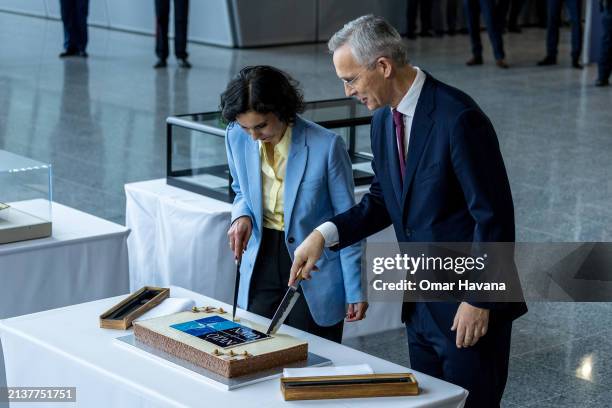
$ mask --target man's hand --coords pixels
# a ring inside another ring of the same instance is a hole
[[[240,260],[250,238],[252,230],[252,222],[249,216],[243,216],[236,219],[232,224],[227,234],[229,239],[229,245],[234,254],[235,260]]]
[[[368,308],[368,302],[358,302],[360,303],[349,304],[348,306],[346,318],[346,322],[350,322],[362,320],[366,317],[366,311]]]
[[[317,270],[315,264],[320,258],[324,248],[325,241],[323,235],[318,230],[314,230],[296,249],[294,252],[294,260],[290,272],[290,276],[288,286],[292,286],[298,273],[301,269],[302,278],[306,280],[310,279],[310,274],[312,270]]]
[[[465,302],[461,302],[456,313],[451,331],[457,331],[456,336],[456,344],[457,348],[474,346],[480,338],[486,334],[488,329],[489,315],[489,310],[481,308],[475,307]]]

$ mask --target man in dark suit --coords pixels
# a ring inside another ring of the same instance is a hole
[[[336,251],[359,241],[393,224],[398,242],[512,242],[515,238],[513,204],[508,179],[495,132],[489,119],[468,95],[437,80],[427,73],[409,64],[405,46],[396,30],[380,17],[362,16],[346,25],[328,41],[337,75],[344,83],[346,94],[358,99],[375,113],[371,124],[372,165],[375,176],[369,191],[357,205],[317,227],[295,251],[290,283],[300,268],[305,278],[310,278],[310,273],[326,246]],[[499,405],[507,378],[512,320],[526,312],[525,303],[404,303],[401,319],[406,323],[412,368],[459,385],[469,390],[468,407],[493,407]]]
[[[88,40],[87,22],[88,12],[89,0],[60,0],[60,9],[64,32],[64,51],[58,55],[60,58],[73,57],[81,57],[86,58],[88,55],[86,51]]]
[[[522,31],[518,22],[519,15],[524,5],[525,0],[500,0],[498,4],[499,27],[503,30],[506,29],[512,33],[519,33]]]
[[[420,13],[420,29],[419,36],[426,37],[433,37],[433,33],[431,32],[432,18],[432,6],[433,4],[431,0],[408,0],[407,5],[407,31],[406,36],[410,39],[416,39],[416,24],[417,14]]]
[[[188,60],[187,45],[188,11],[189,13],[189,0],[174,0],[174,27],[175,31],[174,50],[179,66],[183,68],[191,68],[191,64]],[[158,60],[153,68],[164,68],[168,65],[166,61],[169,55],[168,31],[170,8],[170,0],[155,0],[156,20],[156,53]]]
[[[596,81],[595,85],[599,87],[608,86],[609,84],[609,78],[612,72],[612,0],[600,0],[600,8],[602,15],[602,28],[600,52],[598,64],[598,78]]]
[[[482,44],[480,34],[480,14],[482,13],[490,40],[497,66],[504,69],[509,67],[505,60],[505,54],[502,33],[503,29],[500,25],[499,11],[495,0],[464,0],[466,19],[472,47],[472,58],[465,63],[469,66],[483,65],[482,48]]]
[[[538,66],[544,66],[555,65],[557,62],[557,58],[559,38],[559,32],[561,21],[561,12],[562,2],[565,2],[570,18],[572,31],[571,38],[571,51],[572,67],[578,69],[584,68],[579,62],[582,46],[582,21],[581,17],[582,7],[582,0],[547,0],[547,35],[546,44],[547,52],[546,57],[537,63]]]

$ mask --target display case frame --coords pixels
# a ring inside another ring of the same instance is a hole
[[[235,195],[231,187],[232,180],[227,163],[201,167],[176,168],[177,161],[175,157],[178,143],[175,143],[176,134],[175,129],[180,128],[195,132],[201,133],[203,137],[218,137],[224,143],[226,125],[221,120],[220,111],[210,111],[201,113],[183,114],[168,117],[166,121],[167,142],[166,175],[167,184],[216,199],[232,203]],[[367,132],[361,132],[362,135],[367,134],[367,145],[369,149],[369,127],[372,117],[370,112],[357,101],[351,98],[342,98],[308,102],[305,111],[301,116],[333,131],[345,130],[342,133],[352,163],[355,185],[365,185],[370,184],[373,177],[370,164],[372,157],[371,153],[359,148],[357,130],[361,127],[368,127]],[[218,181],[223,179],[223,183],[216,182],[217,187],[210,187],[196,181],[202,175],[215,177]],[[330,113],[335,109],[347,114],[334,115]]]

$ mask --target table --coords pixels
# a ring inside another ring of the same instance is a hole
[[[230,226],[231,204],[167,185],[164,179],[125,184],[126,202],[126,224],[132,231],[128,240],[130,271],[130,290],[133,291],[145,285],[167,286],[172,285],[180,286],[228,303],[232,303],[235,274],[235,267],[232,254],[229,248],[226,233]],[[360,336],[401,327],[401,302],[371,303],[365,320],[344,325],[344,338]],[[369,242],[397,242],[394,230],[390,227],[367,239]],[[357,201],[368,191],[369,186],[358,186],[355,192]]]
[[[129,229],[57,203],[52,203],[53,232],[51,237],[0,245],[0,315],[0,319],[16,316],[117,295],[127,291],[129,282],[127,244]],[[2,351],[0,347],[0,388],[4,382],[4,371],[2,367]]]
[[[114,338],[126,335],[126,332],[98,328],[98,315],[123,297],[116,297],[0,321],[0,334],[6,354],[7,382],[9,386],[31,385],[44,386],[76,386],[77,405],[85,407],[132,406],[149,407],[164,407],[229,406],[234,407],[263,406],[267,407],[306,406],[329,407],[372,407],[372,399],[357,399],[285,402],[282,398],[277,380],[266,381],[232,391],[223,391],[207,384],[196,375],[183,372],[163,362],[145,358],[116,344]],[[414,371],[423,391],[420,396],[381,398],[376,400],[376,407],[462,407],[468,392],[462,388]],[[407,372],[407,368],[283,325],[281,331],[308,340],[310,351],[331,359],[337,365],[369,363],[376,372]],[[231,306],[178,287],[171,287],[171,296],[192,298],[200,305]],[[240,310],[237,316],[265,325],[269,323],[268,319]]]
[[[129,283],[127,244],[130,229],[57,203],[52,203],[52,236],[47,238],[24,241],[0,245],[0,318],[6,318],[125,293]]]

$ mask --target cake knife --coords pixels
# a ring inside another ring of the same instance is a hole
[[[300,295],[298,291],[299,286],[302,279],[302,269],[300,269],[297,274],[293,285],[290,286],[287,291],[273,316],[272,320],[266,334],[275,334],[290,313]]]
[[[233,306],[232,317],[232,321],[235,321],[237,306],[238,295],[240,278],[240,274],[241,258],[239,258],[235,260],[236,264],[236,274],[234,291]]]

